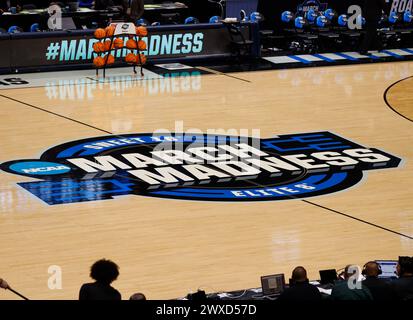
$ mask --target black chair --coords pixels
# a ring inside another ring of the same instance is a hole
[[[286,38],[283,34],[277,34],[274,30],[264,29],[259,31],[260,37],[261,49],[264,51],[269,51],[275,49],[277,49],[285,42]]]
[[[252,52],[252,46],[254,45],[254,41],[246,39],[242,31],[242,25],[238,23],[226,23],[227,28],[230,36],[230,41],[232,49],[236,56],[239,61],[241,58],[250,57]]]

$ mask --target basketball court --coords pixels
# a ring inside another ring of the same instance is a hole
[[[0,89],[1,163],[23,159],[38,159],[44,151],[65,143],[90,138],[111,136],[118,138],[129,134],[152,133],[160,129],[185,132],[232,129],[250,136],[259,129],[261,140],[286,135],[329,132],[365,147],[378,149],[402,160],[396,167],[364,172],[362,181],[340,191],[327,191],[320,195],[269,201],[211,201],[130,194],[122,194],[109,199],[51,204],[19,184],[40,180],[2,171],[0,186],[0,234],[1,276],[32,299],[76,299],[81,284],[89,281],[89,266],[101,257],[111,259],[120,265],[120,277],[114,284],[125,299],[135,292],[144,292],[149,299],[169,299],[181,297],[200,288],[212,292],[258,287],[261,274],[285,273],[287,277],[296,265],[306,266],[310,279],[316,279],[320,269],[342,268],[351,263],[362,265],[368,260],[381,259],[395,260],[400,255],[410,255],[413,251],[413,98],[413,61],[228,73],[207,67],[193,66],[172,71],[160,68],[145,69],[145,76],[134,75],[129,68],[110,69],[106,78],[96,78],[93,70],[13,75],[1,79],[22,78],[11,82]],[[50,290],[48,285],[50,266],[61,267],[62,289]],[[1,298],[15,298],[10,292],[4,291]]]

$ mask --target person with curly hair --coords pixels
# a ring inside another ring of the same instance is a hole
[[[4,280],[0,278],[0,288],[7,289],[5,290],[9,289],[9,287],[8,283]]]
[[[97,261],[91,266],[90,277],[96,282],[83,284],[80,290],[79,295],[79,300],[121,300],[121,296],[120,292],[111,286],[111,283],[117,279],[119,275],[119,268],[117,264],[110,260],[102,259]]]

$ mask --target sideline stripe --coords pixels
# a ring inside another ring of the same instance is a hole
[[[343,53],[336,53],[336,55],[337,55],[344,58],[348,60],[354,61],[358,61],[358,58],[353,57]]]
[[[337,61],[335,60],[334,60],[320,54],[315,54],[312,56],[314,56],[327,62],[331,62],[330,63]]]
[[[382,52],[390,55],[394,57],[399,59],[403,59],[404,57],[396,53],[389,50],[383,50]]]
[[[299,62],[306,64],[311,64],[312,62],[308,60],[306,60],[298,56],[296,56],[292,55],[287,57],[294,59]]]

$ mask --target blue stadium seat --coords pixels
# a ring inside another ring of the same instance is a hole
[[[264,21],[264,17],[261,13],[257,12],[252,12],[250,15],[250,19],[248,19],[252,22],[258,23]]]
[[[36,32],[40,31],[40,27],[39,23],[36,23],[32,24],[30,28],[30,32]]]
[[[189,17],[187,18],[186,18],[184,23],[187,24],[198,24],[199,22],[199,20],[197,18],[193,17]]]
[[[149,25],[149,23],[146,19],[140,18],[141,19],[137,19],[135,23],[136,25],[141,26],[145,26]]]
[[[210,18],[209,23],[213,24],[216,23],[220,23],[221,19],[219,16],[214,16]]]
[[[10,28],[9,26],[8,33],[18,33],[22,32],[22,29],[20,27],[16,26],[11,26]]]

